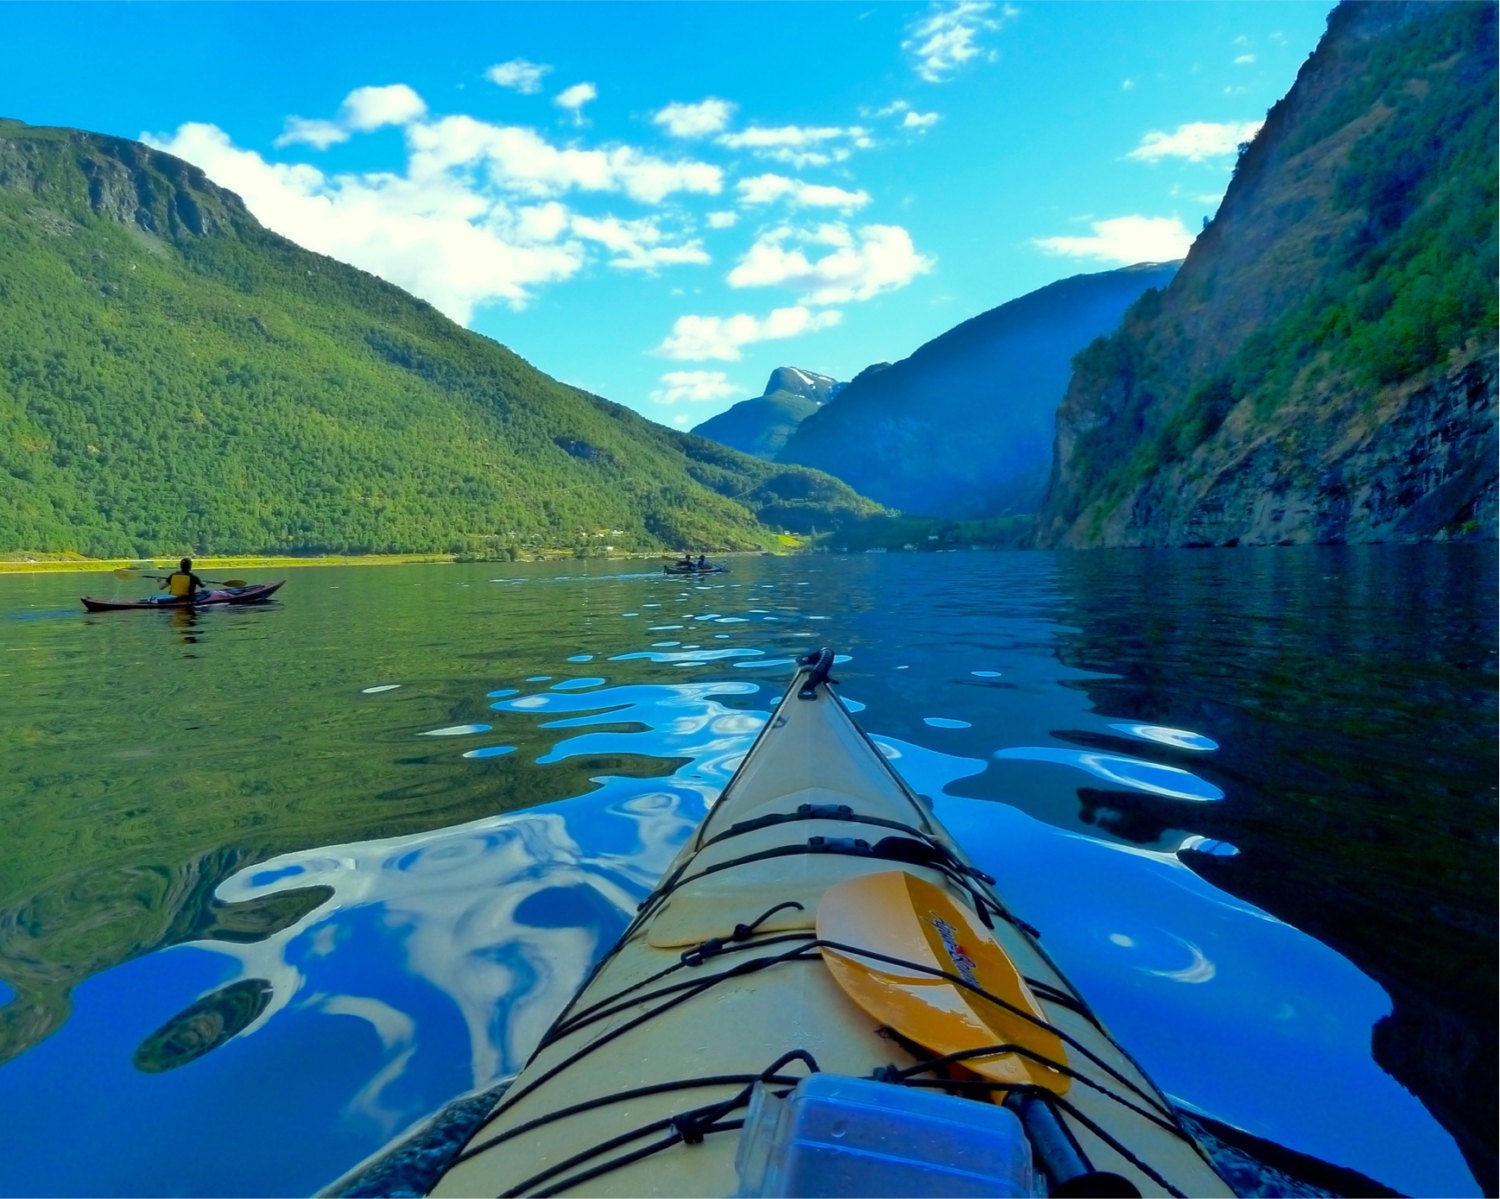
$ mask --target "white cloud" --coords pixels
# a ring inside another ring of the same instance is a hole
[[[541,90],[543,77],[552,70],[552,66],[534,63],[519,58],[490,67],[486,73],[486,77],[497,85],[517,91],[523,94],[534,94]]]
[[[797,291],[802,304],[827,304],[861,301],[908,285],[917,275],[931,271],[933,260],[916,252],[908,231],[897,225],[869,225],[858,229],[857,236],[841,223],[829,223],[809,232],[783,226],[763,233],[726,278],[731,287],[783,286]],[[800,246],[788,247],[788,243],[833,245],[833,251],[812,261]]]
[[[654,352],[671,359],[739,361],[743,345],[762,341],[788,338],[835,326],[842,320],[842,313],[837,310],[814,312],[803,306],[774,309],[764,320],[745,313],[726,318],[689,315],[678,318],[671,333]]]
[[[990,0],[960,0],[955,5],[934,4],[928,15],[915,23],[901,46],[915,58],[915,68],[922,79],[934,83],[946,82],[964,65],[977,58],[994,59],[995,53],[979,46],[980,35],[998,30],[1020,11],[1008,3],[997,12]]]
[[[854,149],[869,149],[875,144],[867,129],[860,126],[840,127],[814,127],[792,126],[770,127],[752,126],[742,131],[723,134],[716,139],[718,144],[730,149],[745,149],[758,156],[787,163],[795,167],[820,166],[847,159]]]
[[[557,241],[570,227],[572,216],[567,207],[557,201],[550,201],[542,204],[520,208],[515,211],[518,232],[529,241]]]
[[[541,198],[574,190],[603,192],[620,191],[641,202],[655,204],[674,192],[717,194],[722,190],[723,172],[719,167],[692,161],[668,162],[628,146],[617,145],[606,149],[557,148],[530,128],[492,125],[461,114],[411,127],[407,137],[412,153],[411,169],[413,176],[430,176],[459,167],[482,165],[497,188]]]
[[[426,102],[411,88],[403,83],[386,86],[367,86],[356,89],[346,95],[336,120],[307,119],[296,116],[288,118],[283,132],[275,141],[276,147],[305,143],[321,150],[333,144],[347,142],[353,132],[369,132],[388,125],[406,125],[423,117],[427,111]]]
[[[1139,146],[1127,154],[1127,158],[1141,161],[1154,162],[1166,157],[1176,157],[1198,162],[1235,153],[1240,143],[1251,141],[1263,125],[1263,121],[1220,123],[1197,122],[1180,125],[1174,132],[1150,131],[1143,137]]]
[[[651,116],[653,122],[664,127],[671,136],[682,138],[702,137],[719,132],[726,128],[736,106],[730,102],[713,97],[709,97],[696,104],[670,103]]]
[[[910,103],[900,98],[881,108],[873,109],[861,107],[860,112],[862,116],[880,118],[901,116],[900,127],[904,129],[922,129],[932,126],[941,119],[939,113],[920,113],[915,111]]]
[[[731,384],[723,371],[692,370],[668,372],[661,377],[662,387],[650,392],[650,399],[663,404],[673,404],[680,401],[693,402],[711,402],[746,393],[744,389]]]
[[[306,144],[320,150],[326,149],[331,145],[348,141],[351,135],[345,127],[335,121],[294,117],[287,118],[283,133],[276,138],[274,144],[278,147],[297,144]]]
[[[1256,55],[1247,53],[1237,56],[1233,61],[1235,65],[1248,65],[1253,64],[1256,60]]]
[[[1121,90],[1127,92],[1134,90],[1136,86],[1136,80],[1132,78],[1125,78],[1121,84]]]
[[[738,222],[738,214],[733,211],[715,211],[707,214],[706,220],[709,227],[713,229],[728,229]]]
[[[1093,235],[1088,237],[1058,237],[1033,239],[1033,244],[1050,254],[1096,260],[1125,265],[1146,262],[1165,262],[1183,258],[1193,243],[1194,235],[1176,218],[1154,218],[1135,215],[1092,222]]]
[[[582,82],[571,86],[560,93],[554,99],[554,103],[558,106],[571,111],[576,118],[581,118],[581,110],[583,106],[597,98],[598,93],[594,83]]]
[[[498,301],[522,308],[538,286],[567,279],[583,266],[586,251],[579,240],[558,240],[568,227],[562,205],[515,209],[446,175],[416,179],[387,174],[327,176],[311,166],[268,163],[257,153],[235,147],[225,133],[214,125],[189,123],[170,135],[141,134],[141,141],[200,166],[217,183],[238,193],[262,224],[305,247],[368,271],[430,302],[454,320],[467,325],[478,305]]]
[[[743,204],[767,204],[783,199],[799,207],[833,207],[848,210],[862,207],[871,200],[866,191],[851,192],[834,186],[810,184],[775,174],[765,174],[754,178],[741,180],[736,186]]]
[[[651,271],[666,265],[691,264],[707,264],[712,260],[697,240],[677,245],[669,244],[655,221],[648,218],[631,221],[610,217],[600,219],[576,216],[571,221],[571,230],[577,237],[600,244],[612,253],[609,266],[617,269]]]
[[[367,132],[389,125],[405,125],[426,115],[427,107],[421,97],[411,88],[402,83],[382,87],[368,86],[353,90],[343,101],[342,109],[344,121],[353,131]]]

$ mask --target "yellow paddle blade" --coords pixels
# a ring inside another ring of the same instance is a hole
[[[131,581],[141,578],[141,572],[137,569],[124,567],[114,569],[112,573],[117,577],[124,580]]]
[[[856,947],[957,976],[1043,1021],[1044,1016],[1032,992],[1003,949],[973,913],[953,901],[940,887],[902,870],[857,876],[829,889],[819,904],[815,920],[818,940]],[[1057,1035],[989,1000],[943,978],[823,946],[824,962],[847,995],[875,1020],[941,1056],[1001,1043],[1019,1045],[1045,1060],[1066,1065],[1065,1049]],[[963,1060],[963,1066],[992,1081],[1043,1087],[1060,1095],[1069,1088],[1068,1077],[1023,1054],[1005,1053]]]

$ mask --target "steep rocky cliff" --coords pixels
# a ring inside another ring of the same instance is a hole
[[[777,461],[817,466],[881,502],[916,514],[964,519],[1036,512],[1044,492],[1051,457],[1054,413],[1066,387],[1072,357],[1091,340],[1114,329],[1128,306],[1149,289],[1166,286],[1178,266],[1174,263],[1145,265],[1061,280],[970,319],[924,345],[902,361],[866,369],[832,402],[799,424]]]
[[[1243,156],[1217,217],[1199,238],[1170,287],[1135,304],[1118,333],[1081,353],[1058,416],[1052,476],[1039,530],[1043,545],[1214,545],[1403,540],[1496,535],[1496,9],[1491,3],[1344,3],[1330,15],[1327,34]]]
[[[692,432],[734,449],[768,460],[773,460],[800,423],[839,393],[847,385],[830,377],[792,367],[778,367],[772,373],[762,395],[739,403],[694,427]]]

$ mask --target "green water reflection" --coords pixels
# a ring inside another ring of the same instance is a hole
[[[583,568],[508,567],[502,583],[493,565],[326,569],[294,571],[280,601],[267,607],[183,613],[125,612],[86,615],[76,603],[78,593],[108,594],[119,585],[108,575],[0,576],[0,807],[0,978],[17,994],[0,1012],[0,1062],[53,1033],[68,1016],[70,990],[83,979],[150,950],[205,936],[226,939],[289,925],[301,911],[236,911],[212,900],[215,886],[234,871],[288,850],[439,828],[592,790],[591,774],[670,775],[676,761],[581,758],[539,767],[554,739],[540,729],[518,728],[517,753],[470,761],[431,731],[485,720],[496,683],[554,671],[560,659],[622,648],[617,639],[623,599],[659,602],[657,576],[557,585],[558,575],[584,576]],[[650,665],[624,662],[609,667],[616,683],[647,676]],[[610,633],[601,639],[598,617],[608,613]]]

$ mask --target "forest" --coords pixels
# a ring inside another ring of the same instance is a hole
[[[526,546],[614,545],[617,549],[752,549],[776,544],[776,533],[825,531],[882,509],[815,470],[771,464],[650,422],[621,406],[553,380],[501,345],[458,327],[424,302],[358,270],[299,248],[262,228],[235,197],[183,162],[122,139],[0,122],[0,552],[71,552],[102,558],[179,554],[433,552],[491,555]]]

